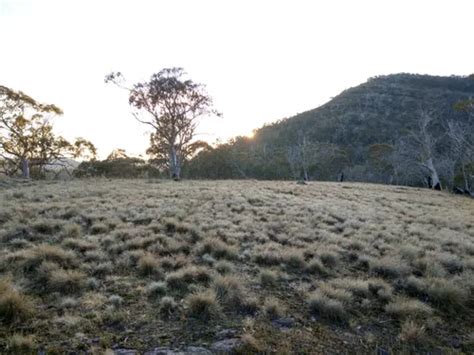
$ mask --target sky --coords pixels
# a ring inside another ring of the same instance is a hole
[[[165,1],[128,0],[0,0],[0,84],[22,91],[42,102],[53,103],[62,108],[65,114],[54,121],[56,132],[68,138],[83,137],[92,141],[99,148],[99,157],[106,157],[114,148],[122,148],[132,155],[143,154],[148,146],[149,128],[136,121],[131,115],[126,92],[104,82],[104,76],[112,71],[121,71],[130,83],[147,80],[153,74],[167,67],[184,67],[191,80],[205,84],[223,118],[207,118],[199,125],[197,138],[213,143],[217,139],[224,141],[236,135],[251,135],[253,130],[263,125],[319,106],[346,89],[364,82],[370,77],[401,72],[441,75],[468,75],[474,73],[474,20],[474,0],[334,0],[330,1],[276,0],[173,0]]]

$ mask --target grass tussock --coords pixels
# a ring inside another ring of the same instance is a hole
[[[179,183],[157,180],[98,180],[48,181],[21,183],[0,192],[0,335],[0,353],[18,353],[41,350],[47,353],[102,353],[117,346],[136,347],[140,353],[160,344],[179,344],[180,350],[194,344],[212,344],[223,330],[236,330],[231,336],[244,344],[236,353],[256,353],[270,350],[277,353],[316,352],[364,353],[380,346],[396,353],[405,351],[426,352],[448,347],[469,353],[469,337],[474,309],[474,223],[472,219],[474,200],[426,190],[352,183],[335,184],[318,182],[299,185],[292,182],[234,181],[183,181]],[[13,345],[7,341],[15,335],[34,336],[34,345]]]
[[[219,304],[216,292],[212,289],[207,289],[203,290],[197,291],[189,295],[186,299],[186,303],[188,308],[187,311],[188,316],[199,319],[199,320],[206,321],[210,319],[219,317],[221,310],[220,304]]]
[[[22,321],[32,317],[35,313],[35,309],[30,299],[15,288],[8,279],[2,279],[0,282],[0,319],[7,324],[11,324],[18,321]]]

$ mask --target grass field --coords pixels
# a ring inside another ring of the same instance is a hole
[[[136,180],[86,180],[65,182],[4,183],[0,189],[0,352],[27,353],[43,349],[50,353],[85,351],[100,354],[118,348],[136,349],[141,352],[161,346],[179,350],[193,345],[210,349],[219,338],[238,339],[235,353],[271,352],[282,353],[373,353],[380,347],[391,352],[444,350],[470,353],[474,348],[474,200],[433,191],[402,187],[359,184],[312,183],[301,185],[290,182],[227,181],[180,182]]]

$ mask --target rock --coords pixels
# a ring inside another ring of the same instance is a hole
[[[136,355],[140,354],[135,350],[131,349],[116,349],[112,351],[114,351],[114,355]]]
[[[295,324],[295,320],[292,318],[280,318],[278,319],[277,319],[272,322],[275,326],[283,328],[291,328]]]
[[[146,354],[143,355],[183,355],[184,353],[180,351],[176,351],[166,347],[157,347],[159,348],[155,348],[144,353]]]
[[[221,354],[230,354],[234,352],[234,350],[242,345],[242,341],[238,338],[228,338],[230,339],[221,340],[216,342],[211,345],[211,350],[214,352]]]
[[[206,348],[194,346],[190,346],[183,350],[184,351],[179,350],[175,350],[165,347],[161,347],[155,348],[146,352],[145,351],[145,355],[212,355],[212,352]]]
[[[191,347],[187,347],[184,352],[185,355],[212,355],[212,352],[209,350],[205,348],[201,347],[189,346]]]
[[[225,329],[221,331],[220,331],[216,334],[216,338],[220,340],[230,338],[235,338],[237,331],[234,329]]]

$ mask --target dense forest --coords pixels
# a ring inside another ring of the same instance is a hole
[[[466,161],[456,149],[452,135],[463,131],[472,149],[473,113],[469,109],[470,101],[474,96],[474,81],[472,77],[439,77],[424,75],[396,74],[371,78],[365,83],[347,90],[320,107],[257,129],[253,137],[237,137],[229,142],[202,150],[185,165],[185,174],[191,178],[205,178],[232,179],[237,178],[334,180],[344,178],[349,180],[417,185],[427,184],[432,180],[430,168],[422,166],[430,157],[443,184],[452,186],[464,169],[467,178],[472,180],[472,160]]]

